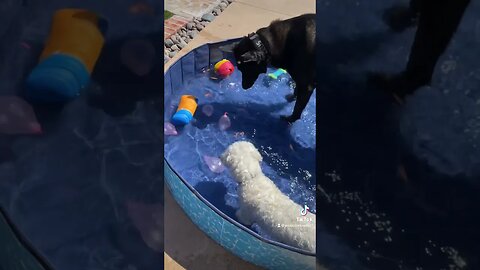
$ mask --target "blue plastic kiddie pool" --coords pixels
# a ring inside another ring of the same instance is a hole
[[[170,122],[182,95],[194,95],[198,100],[198,106],[193,119],[189,124],[177,128],[178,135],[165,136],[165,176],[166,182],[173,196],[193,222],[205,233],[226,249],[243,259],[268,269],[315,269],[315,254],[273,240],[267,233],[254,224],[250,228],[238,222],[234,211],[238,209],[237,184],[229,173],[228,168],[220,169],[211,163],[232,143],[239,140],[251,141],[263,155],[262,168],[265,174],[274,181],[283,192],[300,205],[307,205],[315,214],[315,92],[299,121],[290,126],[279,116],[291,114],[294,104],[285,101],[285,95],[293,91],[293,84],[288,74],[281,74],[277,77],[262,74],[250,90],[241,89],[241,73],[237,70],[227,78],[217,78],[211,71],[215,63],[225,58],[235,63],[232,54],[226,48],[237,40],[231,40],[222,42],[204,45],[188,53],[171,66],[165,73],[165,121]],[[219,128],[219,120],[224,115],[228,115],[231,125],[226,129]],[[269,69],[269,73],[273,73],[276,69]]]

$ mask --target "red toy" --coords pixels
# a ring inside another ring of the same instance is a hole
[[[222,60],[216,63],[214,67],[215,73],[224,78],[229,76],[230,75],[234,72],[234,67],[232,63],[228,60],[226,59],[222,59]]]

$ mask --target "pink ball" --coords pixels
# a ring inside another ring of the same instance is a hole
[[[234,71],[234,65],[228,60],[222,60],[215,66],[215,70],[218,75],[222,77],[227,77],[233,73]]]

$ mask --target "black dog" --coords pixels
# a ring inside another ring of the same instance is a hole
[[[245,37],[235,46],[233,50],[237,63],[238,68],[242,74],[242,87],[245,89],[251,88],[261,73],[265,73],[269,65],[287,70],[295,82],[296,86],[293,94],[287,95],[286,98],[289,102],[296,100],[295,106],[292,115],[283,118],[289,122],[293,122],[299,119],[309,100],[312,93],[316,86],[315,56],[316,36],[316,31],[315,14],[304,14],[304,15],[281,21],[279,20],[273,21],[270,26],[259,29],[256,33],[252,33]]]

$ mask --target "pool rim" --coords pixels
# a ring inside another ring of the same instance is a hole
[[[219,215],[224,219],[261,241],[302,255],[311,256],[315,257],[317,253],[295,247],[273,240],[268,239],[260,235],[227,215],[221,211],[215,206],[206,199],[187,181],[180,175],[170,163],[164,153],[164,162],[169,166],[172,171],[187,187],[197,198],[208,206],[212,210]],[[233,43],[236,41],[240,41],[241,37],[239,38],[234,38],[216,42],[210,42],[202,44],[192,49],[184,54],[174,61],[170,61],[163,66],[168,66],[164,70],[164,77],[170,69],[173,66],[183,59],[186,56],[198,49],[204,46],[210,47],[221,44],[229,43]],[[165,99],[165,91],[163,95]],[[164,118],[165,116],[165,110],[164,112]],[[211,64],[209,62],[209,67]]]
[[[268,244],[272,244],[272,245],[292,251],[303,255],[312,256],[316,256],[316,253],[315,253],[298,248],[273,240],[266,239],[260,235],[227,215],[221,211],[206,199],[189,183],[181,176],[177,172],[168,161],[165,157],[164,160],[169,167],[172,171],[189,189],[193,194],[210,208],[216,213],[226,220],[258,239]]]

